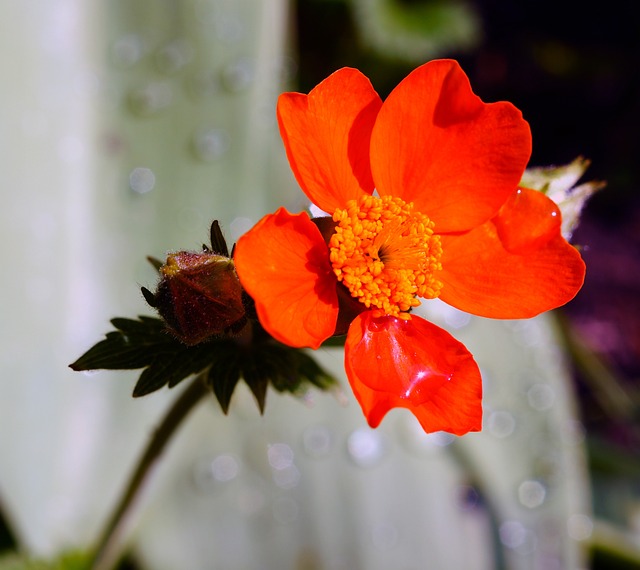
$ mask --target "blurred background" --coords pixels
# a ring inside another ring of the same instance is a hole
[[[271,394],[261,419],[247,391],[236,394],[229,417],[223,417],[214,401],[197,412],[172,446],[132,521],[123,568],[309,569],[640,568],[640,431],[638,421],[640,358],[640,143],[640,10],[633,0],[607,2],[464,0],[109,0],[35,0],[0,5],[5,30],[1,36],[0,174],[3,196],[0,227],[5,265],[0,306],[0,554],[0,568],[21,568],[23,559],[56,560],[67,551],[89,549],[150,431],[175,393],[166,391],[133,402],[134,373],[81,375],[65,367],[106,332],[110,317],[149,314],[138,286],[152,287],[156,279],[144,256],[200,247],[212,219],[219,219],[230,242],[279,204],[295,211],[306,206],[287,165],[275,122],[275,99],[280,92],[293,89],[306,92],[339,67],[355,66],[367,75],[383,98],[414,67],[437,56],[457,58],[483,101],[509,100],[522,110],[533,132],[532,166],[563,165],[582,155],[592,161],[584,180],[605,180],[608,186],[591,199],[572,241],[580,247],[588,268],[586,284],[576,299],[556,314],[521,323],[475,320],[437,304],[425,308],[430,319],[453,331],[478,358],[485,382],[485,430],[458,440],[442,434],[422,435],[407,414],[391,412],[379,430],[369,431],[346,386],[343,400],[316,393],[302,402]],[[325,351],[322,362],[342,378],[340,352]]]

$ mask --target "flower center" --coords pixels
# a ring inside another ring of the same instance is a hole
[[[443,284],[433,276],[441,269],[440,259],[442,252],[439,236],[433,234],[434,224],[427,216],[413,210],[413,203],[406,203],[399,198],[365,196],[348,202],[345,209],[337,209],[332,216],[337,225],[329,242],[330,258],[334,273],[356,298],[368,308],[373,308],[377,316],[388,315],[410,320],[409,310],[421,304],[417,297],[436,298]]]

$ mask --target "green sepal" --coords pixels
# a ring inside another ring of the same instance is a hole
[[[249,387],[255,398],[259,408],[260,413],[264,414],[266,403],[267,390],[269,383],[269,379],[266,375],[258,373],[259,374],[253,374],[245,375],[245,381]]]
[[[261,369],[262,373],[268,377],[274,389],[280,392],[287,392],[299,394],[305,391],[307,384],[311,384],[323,390],[328,390],[337,384],[337,380],[322,368],[306,350],[289,347],[279,343],[269,342],[260,347],[255,358]]]
[[[215,253],[222,255],[229,258],[229,253],[227,244],[225,239],[223,235],[218,221],[214,220],[211,225],[210,232],[211,250]]]
[[[106,338],[95,345],[69,366],[74,370],[81,371],[104,369],[114,370],[137,369],[151,365],[157,356],[175,351],[181,344],[169,334],[163,321],[155,317],[140,316],[138,320],[123,318],[113,318],[110,323],[118,330],[106,333]]]
[[[165,386],[172,388],[184,379],[206,368],[211,358],[209,344],[204,344],[192,347],[188,347],[176,341],[175,346],[176,350],[171,352],[157,354],[153,362],[143,370],[134,388],[133,397],[141,397],[149,394]]]
[[[242,370],[243,377],[253,394],[257,402],[261,415],[265,412],[266,394],[269,378],[273,381],[277,378],[277,371],[272,367],[268,361],[260,358],[260,348],[247,355],[247,359],[243,361]]]
[[[337,386],[337,381],[334,377],[321,367],[309,353],[304,351],[297,351],[296,355],[298,360],[298,374],[301,380],[305,380],[323,391],[330,390]]]
[[[233,337],[219,337],[194,345],[187,345],[181,342],[170,333],[162,320],[153,317],[141,316],[136,320],[125,318],[114,318],[111,322],[116,330],[108,332],[104,338],[69,366],[76,371],[104,369],[114,370],[143,369],[133,391],[133,397],[141,397],[167,386],[171,389],[184,379],[200,372],[205,372],[205,379],[226,415],[235,387],[242,377],[255,396],[260,412],[264,412],[267,390],[270,383],[277,392],[289,392],[295,395],[302,394],[309,384],[326,391],[336,385],[336,380],[321,367],[306,350],[286,346],[276,341],[257,328],[256,335],[250,343],[236,342]]]
[[[211,359],[209,343],[205,343],[190,347],[180,342],[169,333],[163,321],[152,317],[140,316],[138,320],[123,318],[115,318],[110,321],[117,330],[106,333],[106,338],[95,345],[70,366],[73,370],[82,371],[102,369],[115,370],[123,370],[144,368],[133,390],[133,397],[140,397],[153,392],[167,385],[172,388],[182,380],[206,368]]]
[[[346,340],[346,335],[337,335],[327,338],[322,344],[322,348],[327,348],[336,347],[343,348],[345,344]]]
[[[207,373],[206,382],[214,394],[220,405],[224,413],[227,414],[232,396],[236,386],[241,377],[240,354],[234,342],[228,341],[221,341],[215,344],[213,355],[214,359]]]
[[[160,271],[160,269],[164,264],[162,261],[152,256],[147,256],[147,261],[158,271]]]
[[[141,291],[146,302],[153,308],[157,308],[157,302],[155,294],[145,287],[141,287]]]

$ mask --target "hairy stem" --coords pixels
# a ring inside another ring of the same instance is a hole
[[[183,420],[208,391],[202,377],[198,376],[169,409],[154,433],[141,456],[120,500],[107,523],[99,541],[89,568],[93,570],[107,570],[113,567],[119,555],[119,540],[123,525],[144,483],[149,475],[150,471]]]

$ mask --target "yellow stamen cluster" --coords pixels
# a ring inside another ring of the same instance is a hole
[[[427,216],[413,210],[413,203],[405,203],[401,198],[364,196],[358,200],[350,200],[344,209],[337,209],[332,216],[337,225],[329,243],[330,257],[334,273],[356,298],[368,308],[373,308],[377,316],[388,315],[410,320],[409,310],[421,304],[417,297],[434,298],[438,296],[442,285],[434,276],[441,268],[440,260],[442,252],[439,236],[433,234],[434,224]]]

